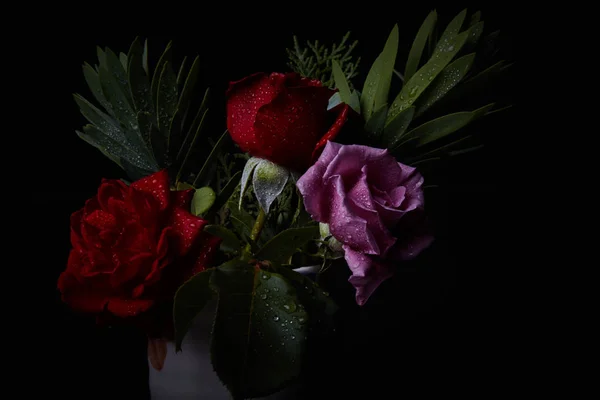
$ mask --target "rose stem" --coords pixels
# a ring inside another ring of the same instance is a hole
[[[256,241],[260,234],[264,226],[264,224],[266,220],[266,215],[262,208],[259,207],[259,213],[256,220],[251,233],[250,238],[254,241]]]

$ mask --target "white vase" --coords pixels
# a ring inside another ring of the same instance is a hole
[[[201,313],[196,317],[192,326],[184,338],[181,352],[176,353],[174,342],[167,342],[167,353],[163,367],[159,372],[151,366],[149,368],[149,385],[152,400],[198,399],[215,400],[230,400],[231,396],[227,390],[220,381],[213,369],[210,358],[210,340],[214,314],[216,307],[216,300],[207,305]],[[289,400],[299,398],[299,387],[291,387],[275,394],[262,398],[266,400]],[[301,273],[314,273],[314,267],[304,267],[297,270]]]

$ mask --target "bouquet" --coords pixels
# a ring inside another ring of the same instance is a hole
[[[208,90],[197,87],[201,59],[174,63],[171,43],[151,66],[147,41],[136,38],[127,53],[98,48],[98,64],[82,66],[91,95],[74,95],[75,101],[89,124],[76,134],[122,168],[128,179],[104,179],[96,195],[71,216],[71,250],[66,268],[57,282],[64,302],[77,311],[96,315],[100,324],[122,321],[140,326],[148,334],[150,360],[154,368],[161,369],[165,361],[164,341],[174,341],[178,350],[194,319],[212,298],[217,300],[211,343],[211,361],[218,376],[234,398],[258,397],[277,392],[298,378],[312,339],[333,333],[337,306],[319,277],[330,268],[347,268],[357,305],[364,305],[383,282],[402,264],[416,257],[435,240],[428,219],[425,196],[428,172],[435,169],[436,162],[481,148],[479,136],[463,133],[467,124],[503,109],[494,103],[463,107],[510,65],[493,57],[496,32],[484,36],[480,12],[469,16],[465,9],[439,30],[436,10],[429,14],[418,31],[406,60],[398,60],[399,34],[395,25],[363,82],[358,82],[360,62],[348,34],[330,47],[316,41],[301,43],[295,36],[288,54],[290,71],[253,74],[231,82],[226,94],[226,129],[217,137],[205,128],[211,102]]]

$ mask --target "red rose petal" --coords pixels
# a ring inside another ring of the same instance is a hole
[[[128,188],[126,184],[120,180],[108,179],[103,179],[97,195],[98,200],[100,208],[105,211],[109,211],[109,200],[124,200]]]
[[[174,209],[182,208],[189,211],[192,198],[193,198],[194,190],[190,189],[189,190],[171,191],[171,201],[170,206]]]
[[[65,271],[60,276],[58,282],[58,288],[61,293],[62,300],[75,310],[80,312],[95,313],[102,312],[107,301],[106,297],[99,293],[95,293],[86,285],[82,285],[78,279],[76,279],[70,271]]]
[[[112,298],[108,301],[108,305],[107,307],[109,311],[119,317],[130,317],[135,316],[147,310],[154,305],[154,301],[149,299],[132,299]]]
[[[333,141],[340,131],[348,119],[348,116],[350,108],[347,104],[344,103],[341,110],[338,115],[334,123],[323,137],[319,141],[316,145],[314,150],[312,156],[313,161],[317,159],[328,141]]]
[[[177,210],[173,215],[171,225],[173,234],[172,236],[177,250],[177,254],[181,256],[187,254],[193,245],[199,234],[207,223],[207,221],[195,216],[184,210]]]
[[[132,183],[130,187],[145,193],[152,195],[159,205],[160,210],[164,210],[169,206],[170,190],[169,178],[167,170],[164,169],[160,171]]]
[[[85,217],[85,222],[101,230],[105,230],[114,229],[116,226],[116,218],[112,215],[104,211],[100,210],[96,210]]]
[[[135,280],[143,280],[150,270],[155,257],[153,253],[140,253],[142,254],[137,254],[125,262],[119,263],[118,267],[115,268],[113,273],[110,276],[110,283],[112,288],[117,289]]]
[[[207,235],[204,239],[196,257],[193,268],[189,276],[190,277],[210,267],[213,261],[214,257],[218,250],[222,239],[211,235]]]

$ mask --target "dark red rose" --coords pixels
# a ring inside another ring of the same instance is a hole
[[[193,191],[171,191],[167,172],[163,170],[133,183],[129,186],[118,180],[103,180],[96,197],[89,199],[84,208],[71,215],[71,240],[73,248],[70,253],[66,269],[59,278],[58,285],[63,300],[77,311],[96,313],[106,311],[118,317],[132,317],[148,310],[156,304],[172,300],[175,291],[186,279],[206,268],[218,247],[219,239],[202,232],[207,221],[193,215],[188,211]]]
[[[336,92],[323,86],[320,81],[304,78],[295,73],[274,73],[270,74],[258,73],[231,83],[227,92],[227,127],[233,139],[244,152],[256,157],[267,159],[279,165],[298,171],[305,171],[312,163],[313,159],[317,157],[327,141],[335,138],[348,117],[348,106],[344,104],[331,111],[327,111],[329,98]]]

